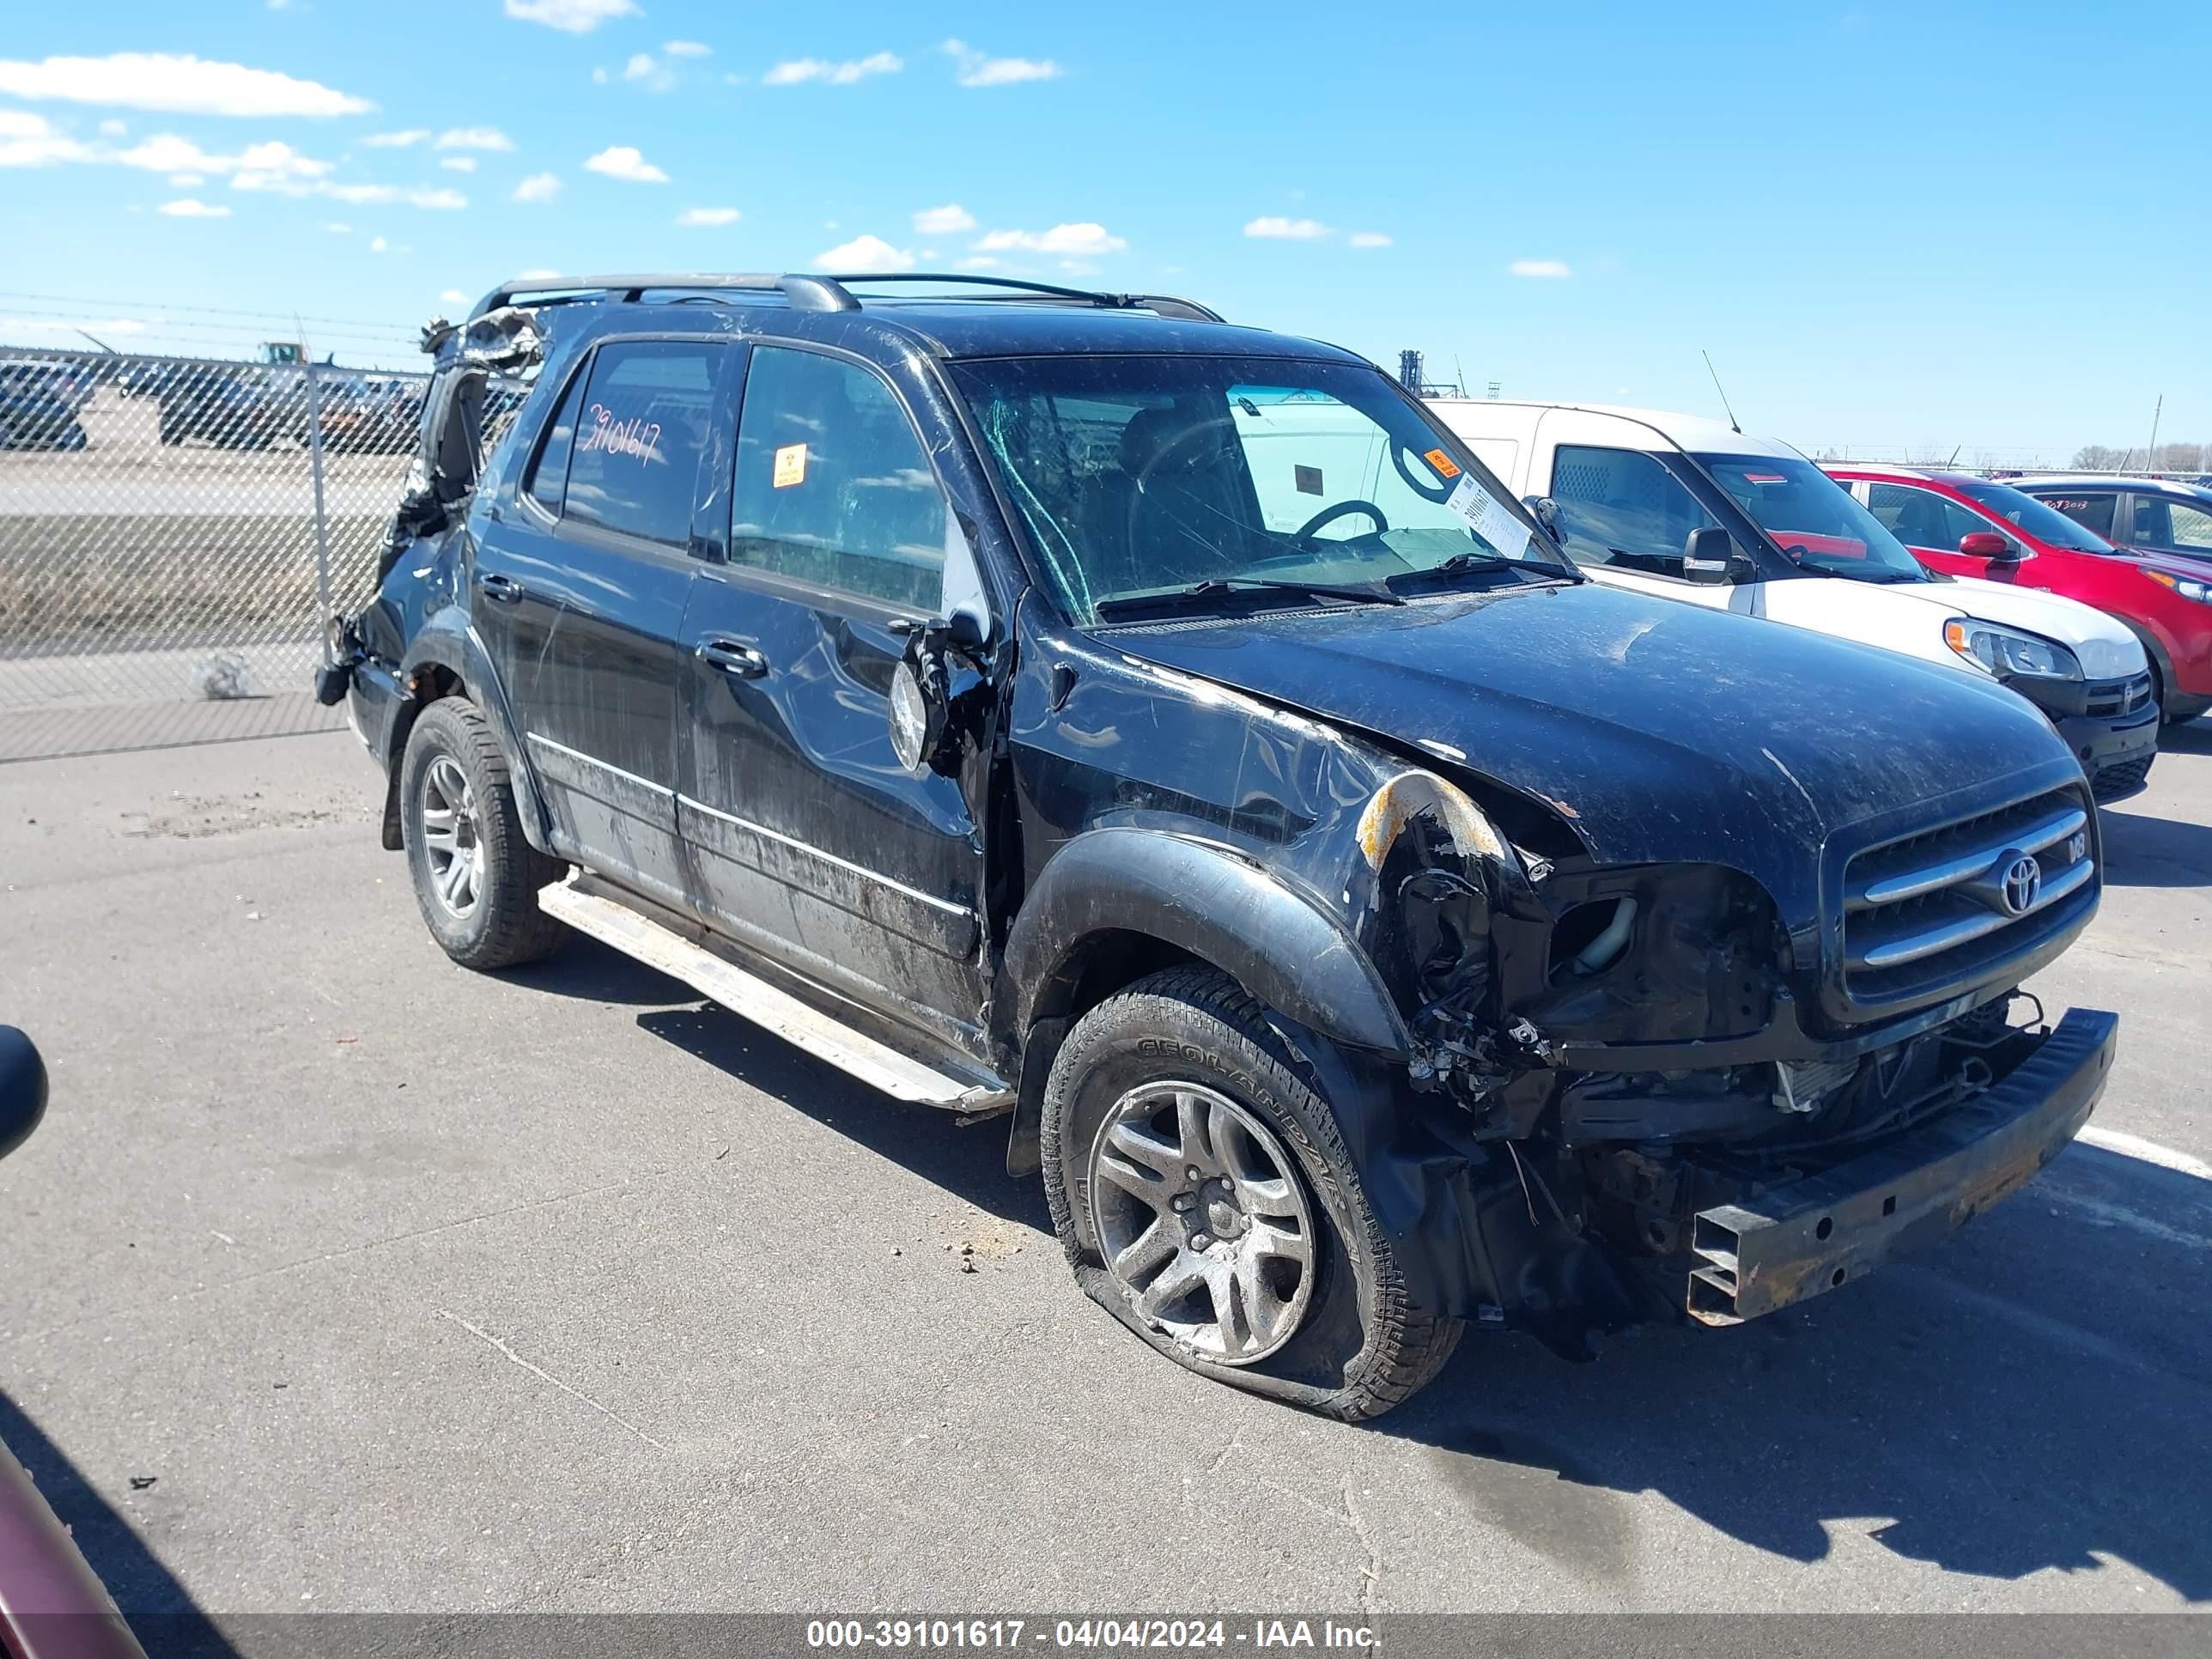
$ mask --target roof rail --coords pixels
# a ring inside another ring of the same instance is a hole
[[[1169,295],[1109,293],[966,273],[912,273],[785,274],[665,273],[517,278],[494,288],[473,309],[471,317],[482,316],[527,295],[546,296],[540,303],[605,298],[634,302],[651,289],[780,294],[794,309],[846,311],[862,307],[847,284],[928,283],[1003,290],[994,297],[1058,299],[1114,309],[1148,309],[1164,318],[1219,323],[1220,314],[1197,302]]]
[[[1223,321],[1218,313],[1194,301],[1168,295],[1109,293],[1036,282],[963,273],[901,272],[841,274],[823,280],[841,284],[926,283],[1006,289],[1010,299],[1031,296],[1078,301],[1095,306],[1120,309],[1151,308],[1162,316],[1187,320]]]

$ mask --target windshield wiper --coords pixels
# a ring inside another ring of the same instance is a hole
[[[1470,551],[1454,554],[1433,567],[1401,573],[1389,580],[1395,583],[1412,580],[1438,577],[1447,578],[1472,574],[1509,573],[1543,580],[1577,580],[1576,575],[1565,569],[1499,555]]]
[[[1118,596],[1098,602],[1093,608],[1102,616],[1212,599],[1238,591],[1278,591],[1310,597],[1333,598],[1353,602],[1401,605],[1406,603],[1402,597],[1381,586],[1353,585],[1297,580],[1242,577],[1212,577],[1182,588],[1147,594]]]

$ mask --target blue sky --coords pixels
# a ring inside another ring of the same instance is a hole
[[[1437,375],[1521,395],[1716,410],[1700,349],[1711,349],[1744,424],[1812,447],[1931,445],[2064,453],[2084,442],[2142,443],[2162,393],[2161,438],[2212,440],[2212,7],[2010,4],[1606,6],[1559,8],[994,4],[741,8],[685,0],[103,0],[98,7],[17,7],[0,43],[0,340],[55,343],[78,321],[115,343],[242,349],[274,331],[246,312],[307,317],[310,338],[343,361],[403,362],[414,322],[523,270],[797,270],[873,258],[1194,294],[1237,319],[1334,340],[1384,362],[1416,344]]]

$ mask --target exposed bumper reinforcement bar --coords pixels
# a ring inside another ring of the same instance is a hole
[[[1702,1262],[1688,1277],[1687,1312],[1704,1324],[1731,1325],[1799,1303],[1862,1276],[1890,1255],[1955,1229],[2022,1186],[2075,1137],[2103,1091],[2115,1051],[2118,1018],[2112,1012],[2076,1009],[2069,1012],[2038,1049],[1983,1095],[1908,1135],[1820,1174],[1779,1186],[1740,1204],[1717,1206],[1695,1215],[1692,1249]]]

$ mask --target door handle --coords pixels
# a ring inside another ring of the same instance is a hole
[[[488,599],[502,603],[513,603],[527,597],[527,589],[514,578],[500,574],[494,573],[480,575],[477,583],[479,589]]]
[[[709,638],[700,642],[696,648],[696,655],[733,678],[758,678],[769,673],[769,663],[760,652],[738,641],[720,638]]]

